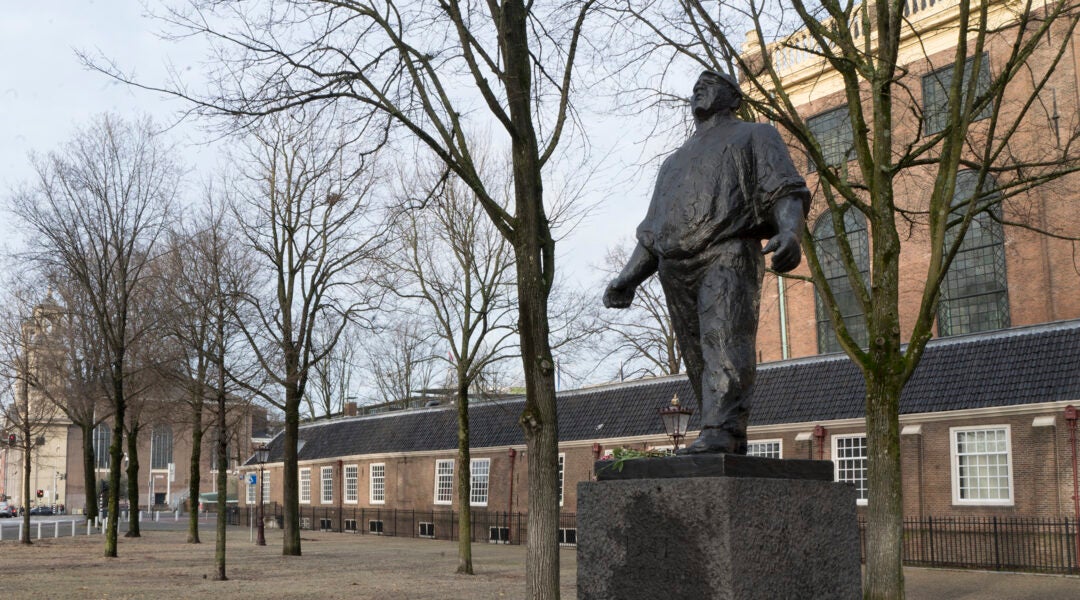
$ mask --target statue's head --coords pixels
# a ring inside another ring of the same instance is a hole
[[[715,114],[724,111],[733,112],[738,109],[742,98],[742,94],[737,82],[729,75],[713,71],[703,71],[694,86],[690,102],[692,111],[696,120],[703,121]]]

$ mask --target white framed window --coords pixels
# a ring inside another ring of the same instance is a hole
[[[850,435],[836,435],[832,437],[832,454],[834,465],[835,481],[853,483],[857,493],[857,504],[866,505],[868,498],[867,471],[867,446],[865,434],[854,434]]]
[[[249,505],[253,505],[257,503],[256,494],[256,485],[248,483],[247,487],[246,502]]]
[[[376,464],[371,464],[369,468],[369,499],[371,504],[381,504],[385,503],[385,463],[378,463]]]
[[[435,467],[434,504],[448,505],[452,503],[453,493],[454,460],[449,459],[436,460]]]
[[[352,504],[358,503],[358,465],[346,465],[344,468],[344,502]]]
[[[565,453],[560,453],[558,456],[558,492],[559,506],[562,507],[564,503],[564,482],[565,460]]]
[[[270,472],[263,469],[262,474],[262,503],[266,504],[270,502]]]
[[[782,459],[782,439],[770,439],[768,440],[756,440],[748,442],[747,447],[747,455],[749,456]]]
[[[324,504],[331,504],[333,501],[333,467],[321,467],[321,484],[320,488],[321,494],[321,502]]]
[[[310,503],[311,499],[311,468],[305,468],[303,469],[299,469],[299,502],[304,503]]]
[[[490,465],[491,459],[487,458],[481,459],[472,459],[470,466],[470,506],[487,506],[489,489],[489,483]]]
[[[958,427],[950,428],[953,503],[960,505],[1013,505],[1013,484],[1012,479],[1010,425],[996,425],[981,427]]]

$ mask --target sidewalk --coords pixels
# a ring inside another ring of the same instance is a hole
[[[915,568],[905,568],[907,600],[1039,600],[1080,599],[1080,577],[1072,576],[1049,575]]]

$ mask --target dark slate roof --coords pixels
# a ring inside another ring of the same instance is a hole
[[[1080,321],[1066,321],[1035,326],[930,341],[921,362],[901,396],[901,413],[924,413],[1080,399]],[[758,365],[752,426],[862,418],[865,384],[856,366],[845,355],[825,355]],[[613,438],[664,433],[656,411],[670,402],[673,393],[694,410],[689,429],[698,429],[697,403],[684,375],[606,385],[558,393],[559,437],[563,441]],[[348,418],[300,426],[300,460],[380,453],[456,449],[456,406]],[[469,407],[472,447],[492,447],[524,444],[524,438],[517,423],[523,398],[476,403]],[[281,461],[281,434],[271,442],[271,461]]]

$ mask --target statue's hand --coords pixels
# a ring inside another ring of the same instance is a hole
[[[631,305],[634,295],[636,286],[626,286],[617,279],[610,282],[603,297],[603,302],[605,307],[618,309],[627,308]]]
[[[799,236],[789,231],[784,231],[771,238],[763,249],[763,253],[773,253],[772,262],[772,269],[781,273],[790,271],[799,265],[801,258],[801,252]]]

